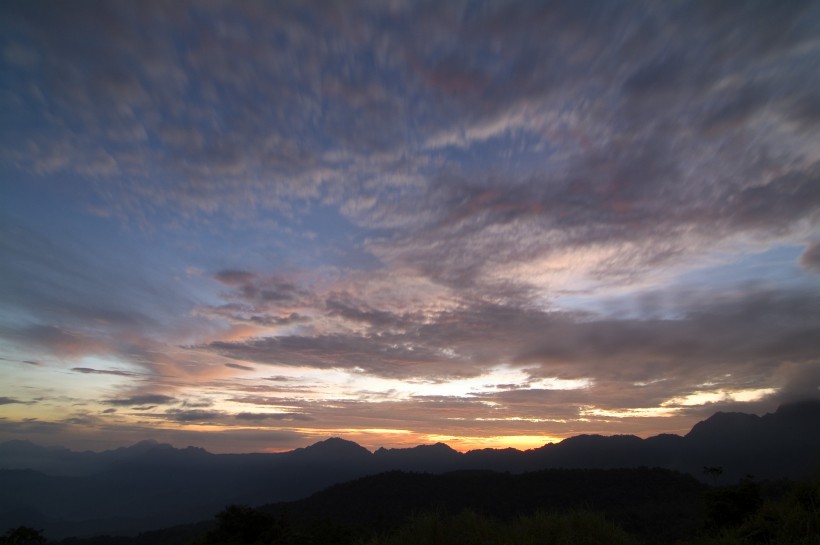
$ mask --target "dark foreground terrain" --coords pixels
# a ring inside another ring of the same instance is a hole
[[[37,543],[38,532],[14,529],[32,527],[55,542],[68,544],[353,543],[455,543],[445,532],[489,532],[479,543],[526,542],[520,532],[546,532],[539,542],[548,543],[674,543],[723,535],[724,543],[820,543],[817,533],[817,481],[810,478],[820,470],[820,401],[781,406],[775,413],[760,416],[721,412],[698,424],[685,436],[661,435],[644,439],[632,436],[579,436],[531,450],[482,450],[460,453],[443,444],[372,451],[338,437],[286,453],[217,455],[192,447],[180,449],[150,441],[106,452],[79,452],[16,441],[0,444],[0,532],[8,528],[5,543]],[[610,537],[563,541],[551,534],[572,536],[597,529]],[[786,539],[775,528],[803,528]],[[429,535],[427,541],[412,541],[411,535]],[[746,532],[732,542],[732,532]]]
[[[102,452],[78,452],[17,441],[0,444],[0,531],[22,525],[42,529],[50,538],[107,534],[133,536],[146,531],[205,520],[228,505],[260,505],[301,500],[338,483],[394,471],[435,474],[451,473],[440,486],[431,483],[424,493],[447,505],[449,491],[462,475],[484,475],[485,488],[463,494],[493,502],[506,490],[521,491],[548,469],[607,469],[657,467],[684,473],[707,484],[735,484],[752,475],[757,480],[802,479],[820,465],[820,401],[781,406],[775,413],[759,416],[740,413],[718,413],[694,426],[686,436],[661,435],[644,439],[633,436],[579,436],[528,451],[487,449],[460,453],[443,444],[371,451],[352,442],[334,438],[301,449],[277,454],[213,454],[193,446],[183,449],[148,441],[125,448]],[[562,501],[583,509],[588,498],[610,491],[617,504],[620,486],[599,483],[582,471],[572,483],[543,483],[540,501],[549,499],[549,494],[578,492]],[[397,483],[380,497],[378,508],[407,503],[414,497],[412,487],[399,494]],[[477,500],[463,507],[482,512],[495,512]],[[422,486],[430,476],[409,477],[412,485]],[[506,505],[517,506],[517,495],[511,492],[505,498]],[[409,504],[407,508],[422,509],[430,506]],[[630,529],[630,521],[620,518],[619,523]],[[560,480],[561,473],[552,472],[549,478]],[[670,484],[656,487],[659,495]],[[350,521],[363,515],[350,512]],[[643,513],[655,503],[647,500]],[[524,513],[514,506],[512,514]],[[526,504],[528,510],[541,504]]]
[[[49,543],[64,545],[326,545],[503,544],[671,544],[688,545],[773,544],[820,545],[820,476],[799,481],[759,482],[748,480],[728,486],[710,486],[675,471],[642,468],[622,470],[550,470],[517,475],[478,471],[456,472],[440,475],[393,472],[363,478],[331,487],[304,500],[253,507],[232,505],[219,512],[213,520],[125,537],[70,538]],[[29,545],[47,543],[23,529],[11,530],[0,544]]]

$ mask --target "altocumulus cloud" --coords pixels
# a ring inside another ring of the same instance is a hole
[[[800,258],[800,264],[806,269],[815,273],[820,273],[820,242],[816,242],[807,246]]]
[[[300,413],[257,413],[244,412],[236,414],[235,419],[243,421],[264,421],[268,420],[277,421],[309,421],[313,419],[308,415]]]
[[[217,420],[225,414],[217,411],[210,411],[194,409],[195,410],[170,409],[164,412],[165,418],[172,421],[184,423],[195,422],[209,422]]]
[[[103,403],[110,405],[121,406],[156,405],[167,405],[176,403],[178,401],[173,397],[160,394],[146,394],[123,398],[119,398],[103,400]]]
[[[596,418],[591,408],[636,415],[651,407],[686,409],[694,394],[751,391],[771,399],[818,395],[818,291],[812,282],[820,267],[820,103],[817,99],[820,4],[806,0],[735,3],[700,0],[681,2],[372,2],[352,0],[341,7],[312,2],[148,2],[62,5],[12,2],[2,6],[4,92],[0,104],[12,118],[0,137],[2,180],[28,189],[10,192],[9,210],[38,210],[43,214],[0,218],[2,341],[41,366],[17,366],[44,376],[68,368],[76,384],[121,381],[114,392],[86,394],[107,407],[138,407],[174,422],[277,422],[279,413],[223,413],[183,400],[256,399],[259,411],[279,405],[321,422],[402,428],[402,418],[434,433],[443,424],[476,428],[471,415],[526,431],[550,421]],[[432,386],[478,380],[463,397]],[[342,374],[353,386],[341,394],[321,379]],[[366,401],[377,399],[396,413],[376,416]],[[306,399],[347,395],[329,409]],[[395,393],[398,381],[420,388],[417,396]],[[267,365],[281,381],[252,376]]]

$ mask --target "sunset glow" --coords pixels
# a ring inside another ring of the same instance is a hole
[[[583,433],[651,435],[684,430],[715,411],[767,412],[786,401],[820,397],[820,83],[820,3],[758,2],[738,11],[721,2],[234,2],[208,2],[7,2],[0,6],[0,112],[0,441],[15,439],[93,449],[114,448],[148,438],[220,452],[283,451],[338,435],[374,449],[443,441],[458,451],[480,448],[533,448]]]

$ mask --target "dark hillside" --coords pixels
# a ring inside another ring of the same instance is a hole
[[[385,529],[401,524],[409,514],[432,511],[454,514],[465,510],[500,518],[509,518],[540,511],[560,511],[587,509],[602,513],[631,533],[667,539],[690,534],[702,525],[704,514],[702,501],[704,486],[692,477],[668,470],[639,468],[618,470],[548,470],[524,474],[513,474],[482,471],[461,471],[440,475],[394,472],[362,478],[351,482],[333,486],[306,499],[285,504],[276,504],[260,508],[265,512],[304,523],[316,520],[324,520],[376,529]]]

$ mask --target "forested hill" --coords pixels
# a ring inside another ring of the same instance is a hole
[[[737,413],[719,413],[698,424],[685,436],[661,435],[644,439],[632,436],[579,436],[531,450],[483,450],[460,453],[442,444],[403,449],[382,449],[372,452],[352,442],[335,438],[286,453],[218,455],[194,447],[179,449],[149,441],[126,448],[102,452],[73,452],[65,449],[40,447],[23,441],[0,444],[0,529],[22,524],[42,528],[52,536],[137,533],[149,529],[206,519],[229,504],[259,505],[300,499],[334,484],[393,470],[434,473],[475,470],[521,473],[554,468],[580,468],[593,469],[657,467],[685,472],[713,484],[733,483],[749,475],[757,479],[798,478],[810,473],[820,462],[820,401],[782,406],[775,413],[759,416]]]
[[[639,468],[612,470],[555,469],[519,474],[479,471],[459,471],[441,475],[392,472],[367,477],[334,486],[300,501],[261,507],[262,511],[299,523],[325,521],[364,527],[373,530],[386,530],[403,522],[408,514],[428,512],[456,514],[465,510],[497,518],[509,518],[538,511],[568,511],[582,509],[600,512],[632,533],[657,536],[661,540],[694,532],[703,519],[702,494],[706,486],[690,476],[669,470]]]

